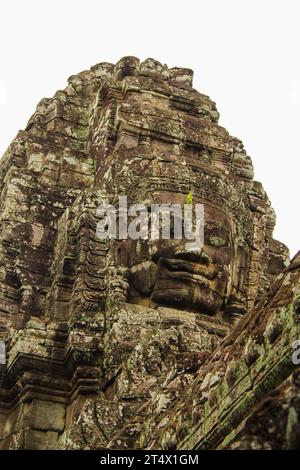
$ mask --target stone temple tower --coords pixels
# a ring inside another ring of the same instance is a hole
[[[291,422],[298,430],[299,380],[293,357],[293,342],[299,338],[299,255],[289,264],[288,249],[272,237],[275,221],[274,211],[261,184],[254,180],[252,163],[241,142],[218,124],[219,115],[215,103],[192,87],[193,71],[183,68],[168,68],[152,58],[141,62],[136,57],[124,57],[117,64],[101,63],[69,78],[67,87],[39,103],[25,130],[20,131],[1,160],[0,171],[1,208],[0,261],[0,449],[45,449],[164,448],[168,449],[269,448],[296,448],[298,440],[289,433]],[[117,207],[118,221],[121,216],[120,196],[127,196],[128,205],[184,204],[188,197],[205,208],[204,244],[201,250],[188,250],[182,240],[120,237],[100,240],[96,229],[101,218],[98,209],[105,201]],[[266,416],[273,415],[276,409],[272,432],[263,430]],[[271,392],[276,398],[268,408],[258,411]]]

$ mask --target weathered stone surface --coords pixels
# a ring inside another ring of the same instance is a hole
[[[143,60],[126,56],[116,64],[102,63],[69,78],[67,88],[40,102],[24,131],[20,131],[2,159],[0,167],[0,260],[0,340],[6,345],[6,363],[0,365],[0,448],[7,449],[193,448],[296,448],[299,444],[298,400],[299,388],[296,382],[291,385],[293,341],[299,338],[299,305],[300,272],[299,255],[289,264],[287,247],[272,238],[275,216],[263,186],[254,180],[252,163],[241,142],[218,124],[219,115],[214,101],[192,88],[193,73],[190,69],[170,68],[153,59]],[[180,240],[101,240],[95,233],[100,218],[96,208],[105,201],[116,204],[120,195],[127,196],[128,204],[203,203],[205,211],[205,237],[203,250],[190,249]],[[275,409],[278,417],[268,426],[265,417]]]
[[[231,447],[236,449],[237,445],[232,443],[240,436],[244,436],[242,440],[245,448],[250,439],[247,433],[250,426],[247,416],[254,413],[253,423],[259,413],[254,411],[261,406],[264,414],[264,406],[259,403],[268,399],[268,394],[274,395],[274,401],[280,409],[281,405],[276,399],[277,389],[292,373],[296,366],[292,364],[293,342],[299,338],[300,326],[293,307],[295,296],[295,288],[300,282],[299,254],[265,296],[262,297],[253,310],[244,317],[228,337],[199,370],[195,379],[187,391],[162,417],[159,423],[149,416],[148,422],[143,427],[141,434],[143,444],[152,447],[192,449],[217,449]],[[278,447],[272,432],[268,430],[268,422],[262,419],[256,429],[257,434],[249,448],[259,447],[258,443],[255,444],[255,438],[260,442],[260,448],[286,448],[284,438]],[[281,327],[280,334],[270,338],[267,333],[270,323],[280,320]],[[260,353],[252,356],[251,361],[247,361],[251,342],[260,347]],[[286,390],[286,401],[297,399],[297,390],[295,386],[292,391]],[[277,427],[285,429],[286,421],[278,415],[275,419]],[[286,416],[291,406],[287,405]],[[226,380],[219,380],[220,375]]]
[[[40,430],[60,432],[64,430],[65,424],[65,407],[63,403],[56,403],[52,401],[42,401],[34,400],[32,403],[25,404],[23,414],[28,416],[28,425]]]

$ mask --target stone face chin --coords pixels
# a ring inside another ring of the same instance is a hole
[[[134,57],[124,57],[117,64],[101,63],[69,78],[67,87],[40,101],[25,130],[20,131],[0,162],[0,346],[0,449],[155,449],[296,448],[299,443],[299,378],[293,368],[291,345],[299,338],[299,309],[300,261],[298,255],[289,266],[288,249],[272,237],[276,217],[262,185],[253,180],[253,167],[241,141],[233,137],[218,124],[219,114],[213,101],[192,87],[193,71],[185,68],[169,68],[154,59],[140,60]],[[138,203],[147,208],[157,204],[204,205],[204,244],[199,248],[174,238],[143,239],[101,239],[95,234],[101,218],[97,209],[105,203],[116,205],[125,195],[129,206]]]
[[[209,315],[213,315],[220,310],[224,299],[217,293],[209,289],[204,283],[199,285],[183,287],[185,283],[180,278],[180,282],[169,282],[165,284],[160,281],[157,282],[156,287],[151,296],[151,301],[156,305],[161,305],[168,306],[184,310],[188,310],[193,309],[193,311],[203,313]]]

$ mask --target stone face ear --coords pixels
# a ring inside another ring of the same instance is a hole
[[[275,239],[271,238],[269,242],[269,251],[267,271],[267,275],[269,278],[270,282],[273,282],[280,273],[286,268],[289,263],[289,251],[287,247],[282,243]]]
[[[233,321],[246,313],[248,305],[247,302],[247,276],[249,271],[250,255],[248,249],[250,248],[240,241],[235,240],[233,263],[231,268],[230,283],[227,289],[227,297],[224,301],[224,317],[231,321]]]
[[[150,295],[153,289],[156,280],[157,266],[153,261],[144,261],[132,267],[130,271],[130,277],[133,285],[137,291],[144,295]]]

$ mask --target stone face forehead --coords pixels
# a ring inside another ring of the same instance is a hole
[[[184,204],[187,196],[191,193],[193,203],[203,203],[207,207],[211,207],[224,213],[229,221],[240,227],[240,232],[244,231],[249,239],[252,228],[253,215],[250,205],[250,200],[245,183],[229,174],[224,176],[221,171],[210,171],[204,167],[191,165],[184,154],[179,155],[182,161],[178,162],[172,155],[167,156],[156,153],[151,154],[151,158],[138,155],[131,157],[123,154],[120,150],[110,157],[109,169],[104,175],[102,182],[106,187],[109,193],[112,189],[115,195],[124,194],[128,196],[128,203],[142,203],[150,205],[152,203],[163,203],[168,204],[177,203]],[[267,203],[261,200],[261,206],[267,214],[269,208]],[[118,200],[111,194],[111,201]]]

